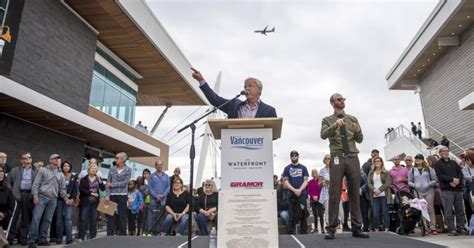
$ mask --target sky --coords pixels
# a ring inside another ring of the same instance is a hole
[[[207,81],[213,86],[217,75],[221,70],[222,76],[220,95],[229,99],[242,90],[244,79],[250,76],[260,79],[263,83],[262,101],[275,107],[279,117],[283,118],[282,137],[274,142],[274,173],[280,175],[289,161],[290,150],[299,150],[300,162],[310,169],[323,167],[322,157],[329,152],[328,141],[320,138],[321,119],[333,113],[328,97],[337,91],[347,99],[345,112],[358,118],[364,134],[364,142],[358,145],[361,163],[370,158],[370,151],[375,148],[383,152],[385,144],[384,135],[388,127],[396,127],[402,124],[408,126],[411,121],[423,121],[419,96],[412,91],[389,91],[385,77],[437,4],[436,0],[385,1],[381,0],[364,1],[174,1],[146,0],[151,9],[193,66],[201,71]],[[191,106],[187,107],[171,107],[154,136],[170,145],[169,172],[179,165],[186,183],[189,179],[189,131],[176,136],[176,129],[205,113],[206,107]],[[153,126],[164,107],[138,107],[135,119],[140,120],[149,127]],[[255,29],[263,29],[267,24],[277,31],[266,36],[254,33]],[[211,163],[207,161],[204,178],[212,177]],[[202,138],[196,141],[197,156],[194,164],[198,163]],[[201,121],[196,132],[198,137],[205,131]]]

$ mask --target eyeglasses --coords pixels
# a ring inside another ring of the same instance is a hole
[[[23,157],[20,159],[24,160],[31,159],[31,157]]]
[[[329,156],[328,158],[324,158],[324,160],[330,160]]]
[[[337,98],[335,99],[333,100],[335,101],[346,101],[346,98]]]
[[[405,159],[405,161],[412,161],[412,159]]]
[[[212,187],[214,185],[210,184],[205,184],[206,187]]]

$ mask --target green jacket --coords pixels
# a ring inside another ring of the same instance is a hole
[[[389,171],[382,171],[380,175],[382,183],[382,184],[383,185],[378,188],[381,192],[385,192],[385,195],[387,199],[387,204],[391,204],[393,203],[392,194],[390,189],[391,181],[391,177]],[[368,186],[371,199],[373,199],[374,183],[373,176],[374,178],[374,170],[369,171],[368,180]]]
[[[343,149],[342,142],[340,135],[340,129],[335,123],[339,118],[334,114],[324,118],[322,121],[321,132],[321,139],[329,139],[330,144],[329,146],[331,154],[338,153],[343,153]],[[349,146],[350,153],[360,153],[356,146],[355,142],[360,143],[363,141],[363,136],[362,131],[355,133],[350,124],[355,123],[359,124],[359,123],[356,117],[343,113],[344,117],[343,118],[346,123],[347,138]]]

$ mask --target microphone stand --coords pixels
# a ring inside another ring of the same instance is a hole
[[[195,149],[195,135],[196,123],[205,117],[215,112],[219,109],[226,105],[230,102],[238,98],[243,94],[241,92],[233,98],[225,102],[219,106],[212,109],[206,112],[205,114],[191,122],[191,123],[178,130],[178,134],[185,130],[189,128],[191,129],[191,144],[189,156],[190,158],[190,184],[189,191],[192,195],[193,189],[193,173],[194,169]],[[194,209],[193,205],[193,200],[191,200],[188,215],[188,247],[191,248],[192,246],[191,240],[192,238],[192,213]]]

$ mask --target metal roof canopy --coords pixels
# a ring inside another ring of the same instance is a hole
[[[150,9],[144,0],[65,0],[66,4],[91,26],[98,31],[98,40],[136,71],[143,77],[138,82],[137,106],[158,106],[165,105],[170,103],[175,106],[194,105],[207,105],[207,101],[195,82],[192,78],[190,69],[191,65]]]
[[[435,8],[419,31],[393,67],[389,72],[386,77],[389,89],[408,90],[415,90],[420,81],[421,76],[441,57],[448,47],[459,45],[459,36],[471,25],[474,18],[474,1],[470,0],[440,0]]]

